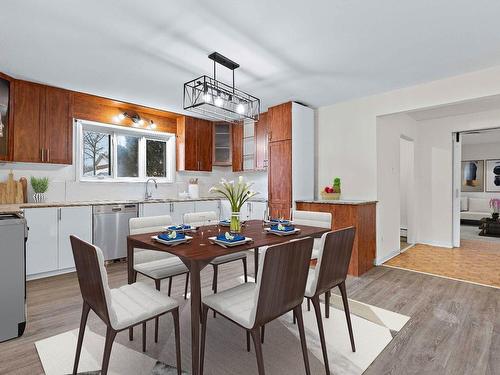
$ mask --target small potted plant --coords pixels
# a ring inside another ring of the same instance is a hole
[[[492,210],[492,219],[496,221],[498,221],[499,217],[500,207],[500,199],[498,198],[492,198],[489,203],[490,207]]]
[[[333,184],[331,187],[327,185],[321,193],[322,198],[324,199],[333,200],[337,200],[340,198],[341,190],[341,179],[337,177],[333,180]]]
[[[34,192],[33,197],[34,202],[39,203],[45,202],[46,198],[46,194],[45,194],[48,189],[49,181],[47,177],[38,178],[32,176],[30,180],[30,182]]]

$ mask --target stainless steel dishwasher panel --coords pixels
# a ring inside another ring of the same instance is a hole
[[[121,205],[105,205],[93,206],[93,243],[103,251],[105,261],[127,257],[127,238],[129,231],[129,219],[138,216],[138,204],[123,204]]]

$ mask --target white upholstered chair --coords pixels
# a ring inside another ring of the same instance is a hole
[[[292,215],[293,224],[311,226],[332,229],[332,214],[330,213],[323,212],[307,211],[293,210]],[[315,237],[312,255],[311,259],[317,259],[320,247],[320,239]]]
[[[144,283],[135,283],[114,289],[109,289],[107,274],[104,264],[104,259],[101,249],[74,236],[70,236],[73,254],[80,288],[83,300],[82,314],[73,371],[73,375],[77,373],[80,356],[88,314],[92,309],[107,326],[107,330],[102,363],[101,374],[107,374],[112,346],[117,333],[133,326],[142,324],[143,330],[143,351],[146,351],[146,322],[165,314],[171,312],[173,316],[175,332],[177,361],[177,373],[181,375],[179,320],[179,310],[177,301],[160,293],[150,286]]]
[[[169,278],[168,297],[171,293],[172,283],[172,278],[176,276],[186,274],[184,298],[186,298],[189,279],[189,270],[179,258],[166,252],[136,248],[134,251],[134,281],[136,281],[137,273],[139,273],[154,280],[156,289],[160,291],[161,280]],[[132,235],[137,234],[158,232],[165,231],[166,227],[172,224],[172,218],[168,215],[144,217],[131,218],[129,221],[129,233]],[[158,342],[158,319],[156,319],[155,326],[155,342]],[[133,330],[130,328],[130,339],[133,340]]]
[[[214,259],[209,263],[213,266],[214,273],[212,287],[212,289],[216,294],[217,292],[218,266],[227,263],[241,260],[243,263],[244,272],[244,276],[245,284],[247,281],[247,257],[245,252],[240,252],[221,256]],[[216,212],[212,211],[208,211],[206,212],[186,213],[184,216],[184,224],[187,224],[195,226],[200,226],[207,225],[207,223],[211,221],[215,224],[218,224],[219,218]]]
[[[250,350],[249,335],[253,338],[257,360],[259,375],[265,374],[262,351],[262,338],[264,325],[286,313],[293,310],[297,317],[304,361],[307,375],[310,373],[301,306],[304,296],[313,242],[313,238],[304,238],[268,247],[262,247],[262,260],[259,265],[259,270],[256,283],[245,283],[212,295],[202,297],[202,323],[200,363],[201,367],[199,374],[203,375],[207,319],[208,310],[211,309],[232,321],[247,331],[247,350]]]

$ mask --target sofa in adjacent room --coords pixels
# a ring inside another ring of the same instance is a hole
[[[464,223],[477,224],[482,218],[491,216],[492,211],[489,205],[490,198],[477,198],[462,196],[460,203],[461,214],[460,212],[461,222]]]

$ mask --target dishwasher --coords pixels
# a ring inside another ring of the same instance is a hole
[[[129,219],[134,218],[138,216],[138,204],[121,204],[119,205],[99,205],[93,206],[93,244],[97,246],[102,250],[105,260],[113,260],[127,257],[127,237],[129,233]]]

